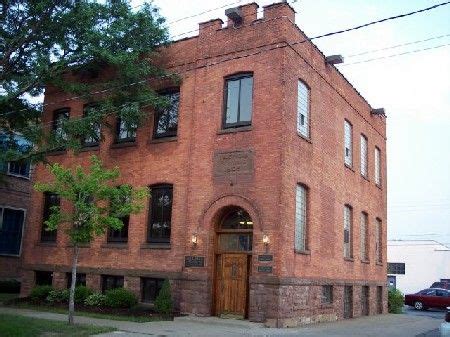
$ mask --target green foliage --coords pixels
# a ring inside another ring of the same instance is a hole
[[[0,61],[2,90],[0,94],[0,129],[18,131],[37,147],[30,148],[29,154],[35,160],[42,160],[47,152],[62,147],[79,148],[81,140],[86,136],[92,135],[92,123],[96,121],[108,127],[104,117],[111,114],[122,117],[127,125],[139,125],[148,115],[147,105],[158,107],[163,101],[148,85],[148,78],[157,79],[166,76],[165,72],[155,65],[154,58],[157,48],[168,42],[168,31],[156,7],[147,3],[133,10],[129,1],[78,1],[24,0],[3,2],[1,7],[0,36]],[[64,92],[71,96],[82,96],[85,101],[98,101],[98,108],[90,118],[69,120],[62,124],[65,136],[50,132],[51,126],[38,125],[43,106],[33,103],[28,97],[36,98],[43,93],[46,86]],[[91,93],[99,91],[108,93],[100,97]]]
[[[30,297],[33,302],[40,302],[46,300],[46,299],[49,294],[53,289],[53,287],[49,285],[43,285],[41,286],[36,286],[32,289],[30,293]]]
[[[63,303],[68,302],[69,298],[69,290],[67,289],[54,289],[52,290],[51,290],[46,298],[46,301],[52,304],[55,303]]]
[[[4,281],[0,281],[0,293],[19,293],[20,291],[20,289],[21,283],[16,280],[2,280]]]
[[[135,295],[130,291],[126,289],[122,288],[112,289],[107,291],[105,295],[106,295],[106,299],[105,304],[110,307],[117,308],[130,308],[137,304],[137,299]]]
[[[106,301],[106,295],[99,293],[94,293],[90,295],[85,299],[84,304],[88,306],[92,306],[101,307],[105,305]]]
[[[404,299],[403,295],[401,291],[397,289],[389,289],[388,294],[388,312],[391,313],[398,314],[402,313],[402,311],[404,304]]]
[[[87,298],[94,293],[93,292],[90,288],[89,288],[85,286],[78,286],[75,288],[75,292],[74,297],[75,303],[84,303]]]
[[[171,288],[169,280],[166,279],[163,283],[162,287],[154,303],[156,311],[161,314],[167,316],[171,314],[173,310],[173,305],[171,293]]]
[[[143,207],[142,201],[148,194],[148,189],[134,189],[129,185],[114,186],[115,181],[120,175],[117,167],[110,170],[103,168],[101,161],[95,156],[91,156],[90,172],[86,173],[80,165],[73,169],[67,169],[57,163],[47,166],[55,178],[54,182],[46,183],[35,183],[35,190],[42,192],[49,192],[58,194],[60,198],[69,201],[74,207],[67,211],[56,207],[51,207],[51,215],[45,223],[47,230],[56,230],[61,223],[67,223],[71,225],[68,233],[73,244],[88,243],[96,236],[104,234],[108,228],[117,230],[123,227],[121,217],[133,213],[138,213]]]

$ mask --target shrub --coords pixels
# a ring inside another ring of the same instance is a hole
[[[115,288],[117,289],[112,289],[107,291],[106,294],[106,300],[105,304],[110,307],[117,308],[129,308],[133,306],[137,303],[137,299],[135,295],[130,291],[123,288]]]
[[[167,316],[171,314],[173,309],[173,305],[172,301],[171,292],[170,282],[166,279],[163,283],[162,287],[157,296],[154,303],[156,311],[161,314]]]
[[[65,289],[54,289],[50,291],[46,298],[46,301],[50,303],[60,303],[67,302],[69,299],[69,290]]]
[[[94,293],[90,295],[85,299],[84,304],[88,306],[93,306],[100,307],[105,305],[106,301],[106,297],[104,294],[98,293]]]
[[[93,292],[90,288],[89,288],[85,286],[78,286],[75,288],[74,299],[75,303],[84,303],[87,298],[94,293]]]
[[[50,292],[51,291],[53,290],[53,287],[49,285],[44,285],[40,286],[37,286],[32,289],[30,295],[31,300],[35,302],[45,301]]]
[[[402,293],[397,289],[389,289],[388,294],[388,312],[391,313],[397,314],[402,313],[402,309],[404,304],[404,298]]]
[[[0,281],[0,293],[20,293],[20,289],[21,283],[16,280],[2,280],[4,281]]]

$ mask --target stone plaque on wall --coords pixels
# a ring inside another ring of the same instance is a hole
[[[258,266],[258,272],[263,273],[272,273],[272,266]]]
[[[263,254],[265,255],[258,255],[258,261],[261,262],[269,262],[273,261],[273,255]]]
[[[204,267],[204,259],[206,259],[202,256],[185,256],[185,267]]]
[[[252,178],[254,173],[254,163],[253,152],[250,150],[237,150],[239,151],[218,152],[214,154],[213,167],[213,175],[215,180],[222,181],[228,181],[247,180]]]

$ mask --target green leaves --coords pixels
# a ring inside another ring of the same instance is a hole
[[[104,234],[108,228],[117,230],[123,227],[122,218],[127,215],[139,213],[143,207],[142,201],[148,196],[148,188],[136,189],[129,185],[116,185],[115,181],[119,178],[120,173],[117,167],[110,169],[105,169],[100,161],[96,156],[92,156],[90,165],[87,173],[80,165],[70,170],[57,163],[47,166],[55,179],[51,182],[45,183],[36,183],[34,187],[38,192],[49,192],[58,194],[66,204],[60,207],[52,207],[50,217],[45,223],[47,230],[55,230],[62,224],[67,224],[67,232],[73,244],[88,243],[96,236]]]
[[[168,30],[163,26],[164,20],[153,5],[146,4],[133,11],[128,1],[71,1],[29,0],[25,1],[5,1],[1,7],[0,38],[0,77],[2,89],[0,93],[0,129],[18,131],[37,146],[28,151],[35,161],[44,160],[47,152],[57,149],[63,145],[67,148],[79,149],[82,141],[92,130],[91,124],[80,118],[68,121],[65,126],[68,135],[67,142],[58,141],[52,134],[51,122],[36,129],[42,110],[42,105],[30,103],[30,98],[39,98],[47,87],[49,92],[66,93],[66,97],[80,96],[84,102],[98,102],[98,111],[91,117],[98,120],[102,125],[107,126],[106,115],[127,116],[127,122],[139,126],[149,114],[147,106],[157,107],[160,102],[157,95],[150,87],[148,81],[166,76],[166,72],[151,61],[158,48],[168,42]],[[56,95],[47,100],[49,111],[65,106],[54,102],[63,96]],[[130,105],[135,107],[133,114],[126,111]]]

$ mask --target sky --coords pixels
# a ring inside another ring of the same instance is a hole
[[[356,31],[319,39],[314,41],[325,55],[340,54],[344,56],[345,64],[336,66],[368,101],[373,108],[384,107],[387,115],[388,239],[432,239],[450,245],[450,4],[426,12],[361,29]],[[432,6],[445,0],[298,0],[289,2],[296,11],[296,24],[310,37],[347,28],[384,18]],[[225,8],[237,6],[252,1],[214,0],[205,1],[179,0],[154,0],[162,15],[166,18],[171,35],[176,39],[197,34],[198,23],[219,17],[226,21]],[[350,63],[443,45],[442,47],[405,55],[356,64]],[[357,56],[351,55],[431,38],[432,40]],[[272,0],[255,1],[261,6],[275,2]],[[206,11],[209,12],[187,19],[183,18]],[[134,0],[131,5],[139,6],[143,1]],[[178,35],[185,32],[190,34]]]

